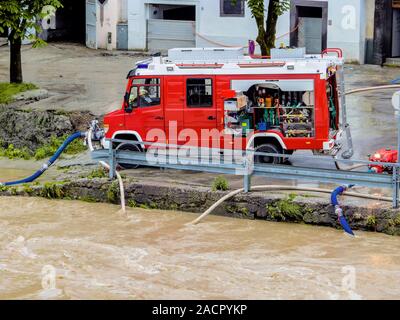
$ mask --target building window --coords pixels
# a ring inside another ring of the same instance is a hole
[[[245,13],[245,5],[244,0],[220,0],[220,15],[223,17],[244,17]]]
[[[212,79],[197,78],[193,79],[187,79],[187,106],[190,107],[195,108],[208,107],[212,107],[213,103],[213,94]]]
[[[131,92],[130,93],[129,104],[134,107],[144,107],[157,106],[161,104],[160,81],[160,79],[156,78],[148,78],[146,79],[134,79],[132,82]]]

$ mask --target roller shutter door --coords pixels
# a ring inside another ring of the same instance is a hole
[[[191,21],[170,20],[154,19],[149,19],[147,25],[147,45],[149,50],[164,50],[168,49],[175,48],[195,47],[196,44],[195,39],[195,22]]]

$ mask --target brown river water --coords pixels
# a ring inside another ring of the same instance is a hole
[[[118,206],[70,201],[58,201],[32,198],[0,197],[0,299],[7,299],[351,299],[400,298],[400,238],[371,233],[357,232],[358,238],[352,239],[339,230],[311,226],[243,220],[219,217],[208,217],[204,223],[196,226],[186,226],[196,215],[186,213],[129,209],[126,215],[120,213]]]

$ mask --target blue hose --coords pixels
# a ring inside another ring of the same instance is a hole
[[[338,216],[339,221],[345,232],[349,234],[350,235],[355,236],[355,235],[348,223],[343,213],[343,211],[339,203],[337,198],[341,195],[348,189],[353,187],[353,185],[348,185],[350,186],[342,186],[337,188],[332,192],[331,197],[331,203],[335,208],[335,212]]]
[[[21,180],[14,181],[2,183],[0,183],[0,185],[9,186],[17,185],[19,184],[30,183],[34,181],[40,177],[60,156],[65,149],[75,140],[82,137],[85,137],[86,133],[78,132],[76,132],[67,138],[63,143],[58,149],[54,155],[50,158],[48,162],[43,165],[41,169],[37,171],[32,175],[31,176]]]
[[[400,77],[391,81],[391,84],[396,84],[400,83]]]

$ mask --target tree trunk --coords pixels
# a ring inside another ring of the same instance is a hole
[[[262,56],[266,56],[267,54],[267,47],[265,41],[265,34],[264,21],[264,17],[260,17],[262,18],[256,18],[256,20],[258,31],[258,35],[256,40],[257,42],[260,46]]]
[[[266,55],[270,56],[271,48],[275,48],[276,32],[276,28],[278,17],[277,13],[275,8],[276,4],[279,0],[271,0],[269,1],[268,14],[266,24],[265,42],[266,46]]]
[[[22,83],[23,81],[22,70],[21,51],[21,47],[22,41],[20,37],[16,39],[11,35],[9,39],[10,41],[10,82],[13,83]]]

